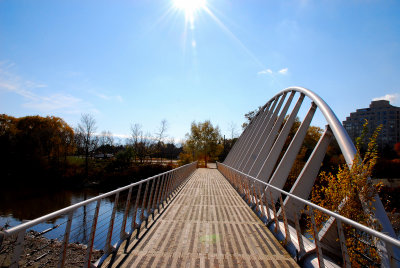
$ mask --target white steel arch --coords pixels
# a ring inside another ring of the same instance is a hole
[[[305,137],[308,128],[316,110],[319,109],[327,122],[326,128],[320,139],[291,189],[290,193],[304,199],[308,199],[327,149],[332,137],[336,139],[347,164],[351,166],[357,151],[351,139],[333,111],[323,99],[311,90],[301,87],[290,87],[281,91],[268,101],[252,120],[237,141],[226,158],[224,164],[238,171],[270,184],[275,187],[282,189],[284,185]],[[283,144],[289,134],[290,129],[305,98],[311,100],[311,105],[297,132],[283,156],[279,161],[279,156],[282,152]],[[375,209],[374,214],[382,226],[382,232],[396,238],[396,236],[379,197],[376,196],[374,204]],[[334,242],[337,238],[336,230],[332,226],[334,219],[331,219],[319,233],[319,238]],[[291,112],[287,110],[297,95],[297,101]],[[285,201],[285,207],[289,204],[290,200],[288,197]],[[274,201],[278,200],[278,194],[274,195]],[[327,250],[334,251],[338,249],[332,248]]]

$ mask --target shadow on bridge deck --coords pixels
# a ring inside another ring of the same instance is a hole
[[[126,267],[244,267],[298,267],[296,263],[284,249],[218,170],[214,169],[198,169],[191,177],[166,210],[155,221],[151,227],[131,249],[126,255],[121,252],[113,266]]]

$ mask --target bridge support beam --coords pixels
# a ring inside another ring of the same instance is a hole
[[[244,151],[245,152],[240,160],[237,166],[238,170],[243,170],[243,169],[247,164],[251,156],[257,148],[259,142],[263,137],[265,138],[269,131],[270,121],[276,116],[277,110],[279,110],[281,106],[286,95],[287,94],[283,95],[280,100],[278,104],[279,97],[276,98],[273,103],[271,108],[268,111],[260,126],[258,132],[254,133],[253,137],[248,143]],[[275,106],[278,105],[277,107]]]
[[[261,139],[261,150],[257,154],[253,163],[244,170],[245,173],[250,175],[255,176],[259,173],[259,171],[268,155],[273,144],[278,134],[280,128],[288,110],[295,93],[296,92],[291,92],[291,93],[288,99],[279,116],[275,121],[270,132],[269,132],[267,137],[263,142]]]
[[[318,175],[320,167],[326,153],[329,144],[332,138],[332,133],[329,126],[327,126],[324,133],[319,140],[317,144],[297,179],[289,192],[294,195],[304,199],[308,199],[314,184],[315,180]],[[284,202],[284,206],[288,208],[292,208],[298,211],[302,210],[305,206],[297,202],[293,201],[290,197],[287,197]]]
[[[280,162],[271,179],[270,184],[279,188],[282,189],[286,182],[287,178],[294,163],[297,155],[300,149],[309,126],[314,115],[317,107],[313,102],[305,118],[301,124],[284,155]],[[278,194],[275,194],[274,200],[276,201],[278,197]]]
[[[285,142],[287,138],[292,127],[298,112],[304,99],[303,93],[299,98],[296,104],[286,122],[283,128],[268,155],[263,164],[256,177],[257,178],[265,182],[269,181],[270,176],[283,148]]]

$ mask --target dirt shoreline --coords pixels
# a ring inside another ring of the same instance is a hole
[[[57,266],[61,256],[62,241],[55,239],[48,239],[42,236],[37,232],[33,231],[29,231],[25,234],[24,247],[24,251],[20,259],[19,264],[20,267],[24,266],[29,267],[55,267]],[[67,251],[65,263],[65,267],[82,267],[83,265],[86,254],[87,246],[83,244],[71,243],[67,247]],[[11,264],[12,256],[14,249],[16,238],[12,238],[10,239],[5,239],[0,246],[0,268],[7,267]],[[94,262],[103,255],[103,250],[94,250],[92,256],[92,262]]]

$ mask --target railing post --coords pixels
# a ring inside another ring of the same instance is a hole
[[[249,204],[250,206],[251,202],[250,190],[249,181],[249,180],[246,176],[245,178],[245,182],[244,180],[246,192],[247,201]]]
[[[179,175],[178,171],[175,172],[175,177],[173,190],[173,194],[175,195],[178,189],[178,187],[180,183],[180,173]]]
[[[147,229],[148,224],[148,220],[150,216],[151,212],[152,200],[153,191],[155,187],[155,184],[156,182],[154,178],[152,181],[152,184],[150,192],[149,198],[146,209],[147,211],[146,223],[145,225]]]
[[[19,232],[17,238],[16,245],[13,252],[13,256],[12,256],[10,268],[15,268],[19,267],[19,263],[20,257],[23,251],[23,247],[25,235],[26,230],[23,230]]]
[[[132,230],[136,228],[137,225],[136,222],[138,212],[141,193],[141,191],[143,183],[141,183],[138,188],[138,189],[135,202],[134,211],[134,215],[132,216],[132,220],[131,224]]]
[[[115,216],[116,211],[119,199],[119,193],[121,192],[117,192],[114,201],[112,213],[110,219],[109,225],[106,242],[104,249],[105,253],[107,254],[111,252],[112,251],[112,247],[111,243],[114,226]]]
[[[275,230],[274,230],[276,234],[279,230],[280,232],[279,222],[277,216],[276,209],[273,197],[271,191],[269,191],[270,195],[271,203],[273,211],[275,224]]]
[[[171,195],[173,190],[174,178],[174,172],[172,171],[171,170],[170,175],[167,191],[166,201],[168,202],[168,197],[169,199]]]
[[[58,266],[60,268],[64,267],[65,263],[66,256],[69,240],[72,222],[73,214],[74,213],[73,211],[68,214],[68,218],[66,228],[64,234],[64,238],[61,250],[61,254]]]
[[[253,185],[253,190],[255,198],[256,210],[256,211],[260,212],[261,215],[260,207],[259,203],[260,205],[259,199],[258,192],[256,188],[256,184],[254,182]]]
[[[176,189],[176,186],[178,178],[176,172],[173,171],[172,174],[172,178],[173,178],[171,186],[170,195],[171,196],[170,201],[172,197],[172,194],[173,196]]]
[[[87,249],[84,265],[85,267],[90,268],[91,266],[91,260],[93,247],[94,243],[95,235],[97,224],[98,217],[100,206],[101,200],[100,198],[97,202],[94,216],[93,217],[91,230],[90,237]]]
[[[246,182],[244,176],[240,174],[239,177],[240,178],[242,191],[243,199],[247,201],[247,194],[248,194],[246,186]]]
[[[126,223],[129,212],[130,206],[130,202],[131,198],[132,190],[133,187],[130,187],[129,190],[128,195],[126,201],[125,208],[122,225],[121,226],[120,235],[120,239],[122,239],[127,237],[126,228]]]
[[[290,231],[288,225],[287,218],[286,216],[284,204],[282,198],[282,194],[280,193],[279,197],[281,208],[284,223],[285,233],[285,244],[291,242]]]
[[[257,186],[255,181],[254,183],[253,181],[253,191],[255,200],[255,204],[257,208],[256,212],[257,211],[259,211],[259,200],[257,191],[256,186]]]
[[[269,204],[265,188],[263,191],[263,196],[266,208],[267,214],[267,218],[269,223],[271,220],[270,212],[269,208]]]
[[[158,200],[160,187],[159,187],[161,183],[162,176],[160,176],[156,178],[157,180],[156,188],[153,201],[152,210],[152,215],[154,221],[154,217],[155,213],[157,207],[158,209]]]
[[[242,191],[241,184],[239,180],[239,176],[235,171],[235,173],[231,171],[230,176],[233,183],[236,188],[236,189],[240,194]]]
[[[316,247],[316,252],[319,264],[319,267],[325,267],[322,253],[322,249],[320,244],[317,227],[315,221],[313,209],[310,206],[309,209],[308,209],[311,220],[313,230],[315,247]]]
[[[167,201],[168,193],[171,176],[171,172],[169,172],[166,176],[165,182],[164,189],[162,196],[162,203],[164,209],[165,207],[165,205],[163,205],[167,203]]]
[[[299,222],[298,213],[295,209],[293,209],[294,219],[297,236],[299,248],[299,255],[301,255],[305,253],[304,243],[302,234]]]
[[[160,213],[160,206],[161,204],[164,209],[163,199],[162,198],[164,193],[165,183],[167,175],[165,173],[162,177],[161,183],[160,190],[158,197],[157,205],[158,213]]]
[[[260,209],[261,217],[264,218],[265,216],[264,207],[263,200],[262,202],[263,197],[261,193],[261,190],[262,186],[261,184],[258,188],[257,186],[259,199],[260,205]]]
[[[351,267],[351,265],[347,249],[345,237],[344,235],[342,223],[340,219],[336,219],[337,226],[338,230],[339,239],[341,247],[343,262],[343,266],[346,267]]]
[[[148,189],[150,182],[151,181],[147,181],[146,184],[145,190],[143,198],[141,207],[140,220],[140,225],[138,231],[138,235],[139,233],[139,229],[140,229],[144,219],[144,213],[146,205],[147,195]]]
[[[399,267],[400,260],[396,260],[394,256],[394,253],[393,248],[391,244],[387,242],[385,242],[387,255],[388,255],[388,259],[390,264],[390,267]]]

